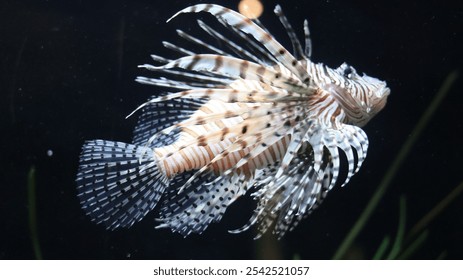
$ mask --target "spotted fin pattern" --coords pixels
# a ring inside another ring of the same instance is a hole
[[[143,147],[124,143],[100,140],[86,141],[82,151],[79,169],[77,176],[78,196],[82,203],[82,207],[92,220],[98,223],[102,223],[109,229],[120,227],[129,227],[134,223],[142,219],[147,213],[153,209],[161,197],[167,184],[167,179],[161,174],[152,158],[153,154],[151,150]]]
[[[160,217],[158,220],[162,223],[156,228],[168,228],[185,236],[191,233],[200,233],[204,231],[210,223],[220,221],[226,210],[229,205],[246,192],[246,182],[243,176],[238,175],[217,177],[209,173],[203,173],[201,178],[196,179],[190,186],[179,193],[177,189],[172,188],[164,201],[160,213]]]

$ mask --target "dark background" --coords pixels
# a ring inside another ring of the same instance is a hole
[[[74,184],[80,149],[84,140],[95,139],[130,141],[136,118],[126,120],[125,116],[151,95],[161,92],[156,88],[137,84],[133,79],[138,75],[148,75],[136,65],[151,62],[149,54],[170,54],[162,47],[161,40],[176,41],[175,28],[190,31],[196,17],[213,21],[207,14],[183,15],[166,25],[165,20],[181,8],[206,1],[121,1],[4,1],[0,2],[0,212],[0,259],[32,259],[36,257],[32,248],[28,220],[27,175],[31,167],[35,166],[38,237],[43,259],[234,259],[277,258],[327,259],[331,257],[369,200],[395,156],[448,74],[455,70],[462,70],[463,1],[405,1],[401,0],[359,1],[331,0],[279,1],[301,38],[303,19],[309,19],[314,47],[313,60],[335,67],[346,61],[360,71],[387,81],[392,91],[386,108],[364,128],[370,139],[369,155],[360,171],[345,188],[336,187],[318,210],[280,241],[275,243],[270,234],[256,242],[252,231],[237,235],[228,234],[227,230],[241,226],[251,214],[253,202],[250,198],[241,199],[229,209],[221,223],[211,225],[205,233],[184,238],[167,230],[155,230],[155,212],[129,229],[107,231],[101,226],[93,224],[80,208]],[[350,257],[370,259],[385,235],[395,237],[399,216],[399,196],[405,195],[407,204],[406,231],[410,228],[463,180],[462,114],[463,110],[461,71],[460,76],[412,150],[368,223],[349,252]],[[463,197],[459,196],[428,226],[429,236],[412,258],[419,259],[463,259]],[[261,21],[290,50],[289,41],[273,12],[275,1],[264,1],[265,11]],[[239,1],[208,1],[236,9]]]

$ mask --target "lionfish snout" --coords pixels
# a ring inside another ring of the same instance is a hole
[[[384,108],[387,102],[387,99],[390,94],[390,89],[385,82],[375,78],[363,74],[362,80],[366,82],[367,86],[365,108],[366,113],[369,117],[369,119],[373,118],[374,116]]]
[[[333,82],[320,84],[321,88],[326,91],[337,100],[338,105],[342,108],[347,118],[346,123],[352,124],[359,127],[363,127],[379,112],[385,107],[390,91],[385,82],[376,78],[364,74],[358,74],[355,68],[345,63],[344,63],[331,72],[331,78]]]

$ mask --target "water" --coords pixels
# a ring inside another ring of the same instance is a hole
[[[166,25],[165,20],[182,7],[199,2],[187,1],[173,1],[155,4],[151,1],[17,1],[2,5],[0,21],[0,37],[2,116],[0,204],[5,216],[1,233],[0,259],[35,259],[28,221],[27,176],[31,166],[35,166],[37,231],[42,257],[48,259],[226,259],[280,258],[327,259],[331,257],[361,212],[402,145],[447,75],[456,69],[461,71],[463,42],[459,29],[462,23],[462,4],[444,5],[437,1],[390,1],[358,1],[308,1],[295,6],[281,2],[283,10],[301,37],[303,18],[309,19],[313,43],[313,60],[335,67],[345,61],[356,66],[357,70],[387,81],[392,91],[386,108],[365,127],[370,141],[369,154],[361,170],[346,187],[333,190],[320,208],[277,244],[270,235],[257,242],[252,240],[253,231],[234,236],[226,231],[241,226],[251,214],[253,200],[245,198],[234,204],[220,224],[213,224],[203,235],[184,238],[167,230],[155,230],[154,212],[131,228],[109,232],[91,222],[80,208],[74,183],[80,149],[85,139],[105,139],[129,141],[137,118],[124,119],[126,115],[159,89],[134,83],[136,75],[149,75],[135,66],[150,62],[150,54],[172,55],[162,47],[161,40],[175,41],[175,28],[188,30],[193,16],[187,15]],[[399,195],[404,194],[407,199],[406,231],[463,180],[461,172],[463,150],[461,143],[462,82],[459,78],[404,163],[372,218],[355,242],[349,257],[371,258],[385,235],[395,237],[399,216]],[[462,199],[461,195],[429,225],[429,237],[412,258],[434,259],[443,253],[445,258],[462,259],[463,240]],[[274,35],[290,49],[290,44],[272,11],[275,1],[264,1],[265,11],[261,20]],[[239,1],[212,1],[236,9]]]

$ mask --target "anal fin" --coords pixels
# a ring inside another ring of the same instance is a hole
[[[158,219],[161,223],[158,228],[166,227],[185,236],[191,233],[201,233],[213,222],[219,222],[224,214],[228,206],[232,204],[237,198],[245,193],[247,184],[244,180],[243,175],[223,176],[216,177],[213,173],[209,173],[205,172],[178,194],[178,188],[173,188],[164,200],[160,212],[160,218]],[[179,183],[185,181],[180,180]]]

